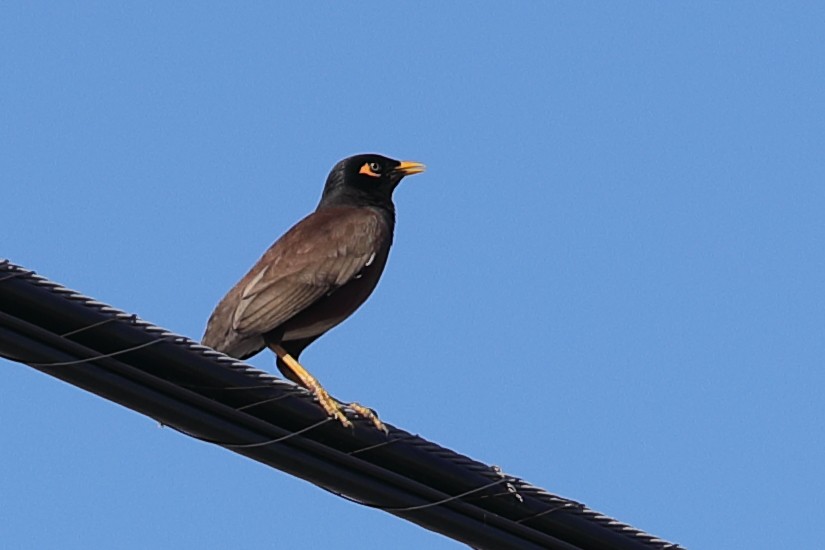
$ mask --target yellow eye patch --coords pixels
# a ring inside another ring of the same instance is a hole
[[[375,163],[368,163],[363,164],[358,173],[374,177],[380,177],[380,174],[375,170],[376,168],[380,170],[380,167]]]

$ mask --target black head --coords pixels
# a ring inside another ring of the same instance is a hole
[[[394,160],[377,154],[362,154],[346,158],[335,165],[328,176],[321,200],[318,207],[341,205],[370,206],[384,206],[392,209],[392,194],[397,185],[405,176],[419,173],[425,171],[425,165],[415,162]]]

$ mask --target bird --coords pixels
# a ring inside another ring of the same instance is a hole
[[[293,226],[270,246],[253,266],[219,302],[208,320],[202,344],[242,361],[268,348],[276,354],[276,366],[287,378],[310,391],[328,415],[347,427],[353,427],[342,407],[298,361],[303,350],[321,336],[353,314],[373,292],[386,265],[395,227],[395,208],[392,198],[393,192],[404,177],[424,172],[426,166],[418,162],[396,160],[377,154],[360,154],[346,158],[335,164],[327,177],[321,198],[315,210]],[[386,432],[386,428],[373,411],[355,402],[348,407]]]

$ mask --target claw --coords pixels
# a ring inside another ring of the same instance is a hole
[[[315,396],[322,408],[326,411],[328,415],[340,421],[343,426],[351,429],[353,426],[352,422],[346,417],[341,406],[337,401],[333,399],[325,389],[316,383],[314,387],[307,387]]]
[[[316,378],[309,373],[303,366],[282,347],[276,344],[270,344],[269,346],[290,370],[295,376],[302,386],[309,390],[316,398],[321,406],[329,416],[335,418],[345,427],[352,428],[353,424],[344,414],[342,406],[334,399],[329,394],[321,385]]]
[[[376,428],[387,435],[389,434],[389,430],[372,410],[357,403],[350,403],[348,406],[359,415],[371,421]]]
[[[347,428],[352,428],[354,424],[344,415],[342,404],[333,398],[321,385],[316,378],[309,373],[303,366],[282,347],[276,344],[269,344],[269,346],[277,355],[296,377],[300,384],[313,393],[320,405],[328,415],[338,420]],[[357,403],[347,405],[359,415],[371,421],[376,428],[388,435],[389,430],[372,410]]]

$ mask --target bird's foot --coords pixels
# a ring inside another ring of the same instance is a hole
[[[330,395],[321,385],[314,381],[314,384],[310,383],[307,388],[316,398],[321,406],[329,416],[334,418],[341,422],[342,425],[347,428],[352,428],[353,424],[344,414],[342,406],[334,399]]]
[[[283,362],[290,371],[285,372],[292,380],[297,382],[312,393],[316,398],[321,406],[329,416],[334,418],[341,422],[344,427],[351,428],[354,424],[345,416],[341,404],[330,396],[330,394],[323,388],[318,380],[313,376],[293,357],[279,344],[269,344],[269,346]]]
[[[309,373],[306,369],[279,344],[269,344],[270,348],[275,352],[289,370],[287,374],[294,380],[298,382],[315,396],[321,406],[329,416],[339,420],[344,427],[352,428],[353,424],[345,415],[343,411],[343,404],[331,397],[329,393],[323,388],[316,378]],[[347,405],[356,413],[372,422],[375,427],[386,434],[390,433],[385,425],[381,422],[373,411],[357,403]]]
[[[359,415],[371,421],[376,428],[388,435],[389,430],[372,410],[357,403],[351,403],[347,406]]]

